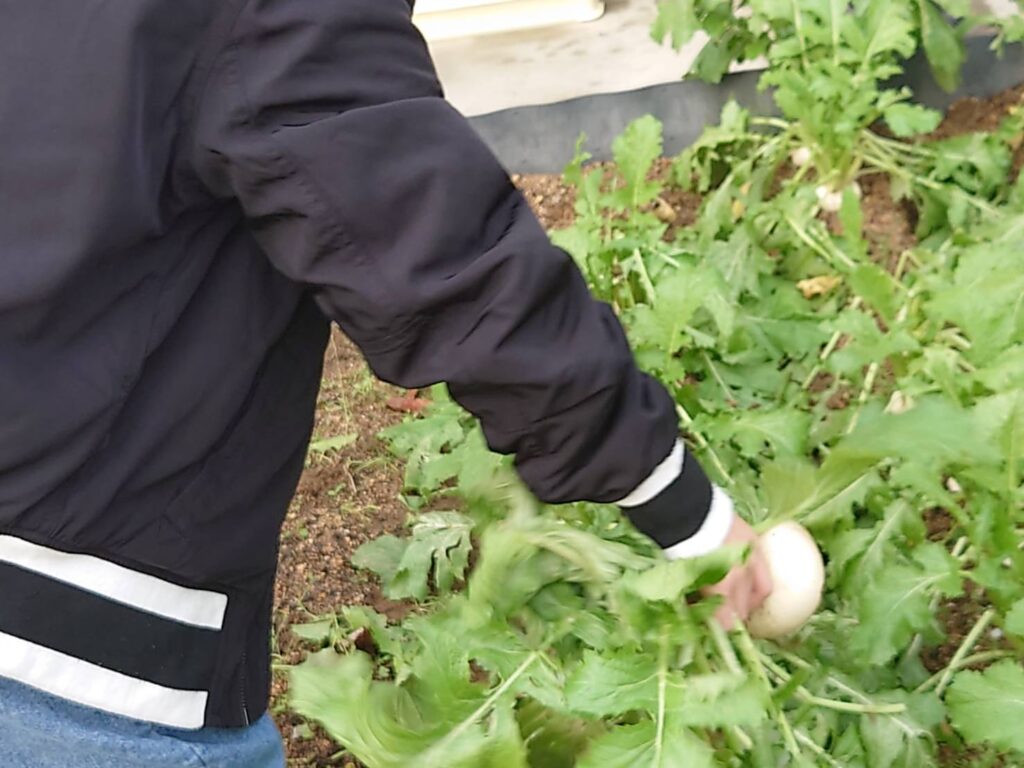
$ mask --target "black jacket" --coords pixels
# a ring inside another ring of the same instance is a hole
[[[570,258],[552,245],[499,164],[442,94],[424,43],[411,23],[408,0],[0,0],[0,674],[108,711],[177,727],[241,726],[262,714],[267,700],[269,619],[279,528],[303,465],[330,319],[345,329],[383,380],[414,388],[445,380],[460,403],[480,417],[494,450],[515,454],[522,477],[545,500],[627,501],[634,521],[666,547],[700,530],[713,492],[694,461],[680,475],[674,407],[664,389],[638,371],[611,309],[592,300]]]

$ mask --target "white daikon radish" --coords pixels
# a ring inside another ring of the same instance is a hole
[[[813,158],[812,152],[810,148],[803,146],[795,150],[791,154],[791,160],[794,165],[798,167],[803,167],[808,165],[812,162]]]
[[[786,522],[772,528],[763,535],[758,546],[767,562],[773,582],[773,590],[762,606],[752,614],[747,627],[753,636],[768,639],[777,639],[793,633],[802,627],[817,610],[820,604],[825,582],[825,568],[822,555],[817,545],[806,529],[794,522]]]

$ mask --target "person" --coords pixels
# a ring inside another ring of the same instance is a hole
[[[283,766],[282,743],[268,717],[270,615],[280,526],[304,463],[331,320],[357,344],[378,378],[413,389],[445,381],[456,399],[480,419],[492,449],[515,456],[519,474],[541,500],[614,502],[671,557],[689,557],[757,537],[684,449],[667,391],[638,370],[614,313],[593,299],[570,258],[552,245],[507,174],[444,96],[406,0],[38,0],[0,3],[0,567],[0,763],[6,768],[266,768]],[[716,587],[724,623],[744,619],[771,589],[763,559],[756,553]]]

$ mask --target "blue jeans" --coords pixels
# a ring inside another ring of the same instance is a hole
[[[0,677],[0,767],[5,768],[285,768],[285,759],[281,738],[269,716],[246,729],[205,729],[197,731],[179,731],[110,715],[56,698]]]

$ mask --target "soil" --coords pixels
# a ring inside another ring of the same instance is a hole
[[[374,580],[350,566],[351,555],[361,544],[385,533],[402,533],[408,512],[399,500],[402,469],[377,436],[380,430],[403,419],[402,407],[417,404],[404,393],[374,380],[358,351],[340,333],[335,335],[328,351],[315,431],[317,438],[357,435],[355,442],[328,455],[312,456],[284,525],[274,620],[275,677],[272,710],[286,741],[290,768],[355,767],[359,766],[316,728],[286,711],[287,683],[282,668],[300,661],[308,650],[289,628],[333,612],[343,605],[366,604],[396,618],[405,608],[383,599]],[[866,232],[882,262],[914,245],[913,211],[891,199],[887,178],[871,175],[862,182]],[[513,178],[547,229],[570,226],[574,218],[575,192],[556,175],[517,175]],[[1024,100],[1024,85],[987,100],[967,99],[953,106],[935,137],[945,137],[994,128],[1008,109]],[[926,655],[927,667],[937,670],[949,659],[984,609],[973,594],[945,606],[942,616],[950,641]],[[656,212],[674,227],[693,223],[699,210],[700,198],[680,190],[665,192]],[[944,766],[970,765],[969,758],[951,752]],[[928,527],[936,534],[945,522],[931,515]],[[668,172],[668,162],[662,162],[654,172],[662,176]],[[1024,161],[1023,146],[1017,153],[1018,170]]]

